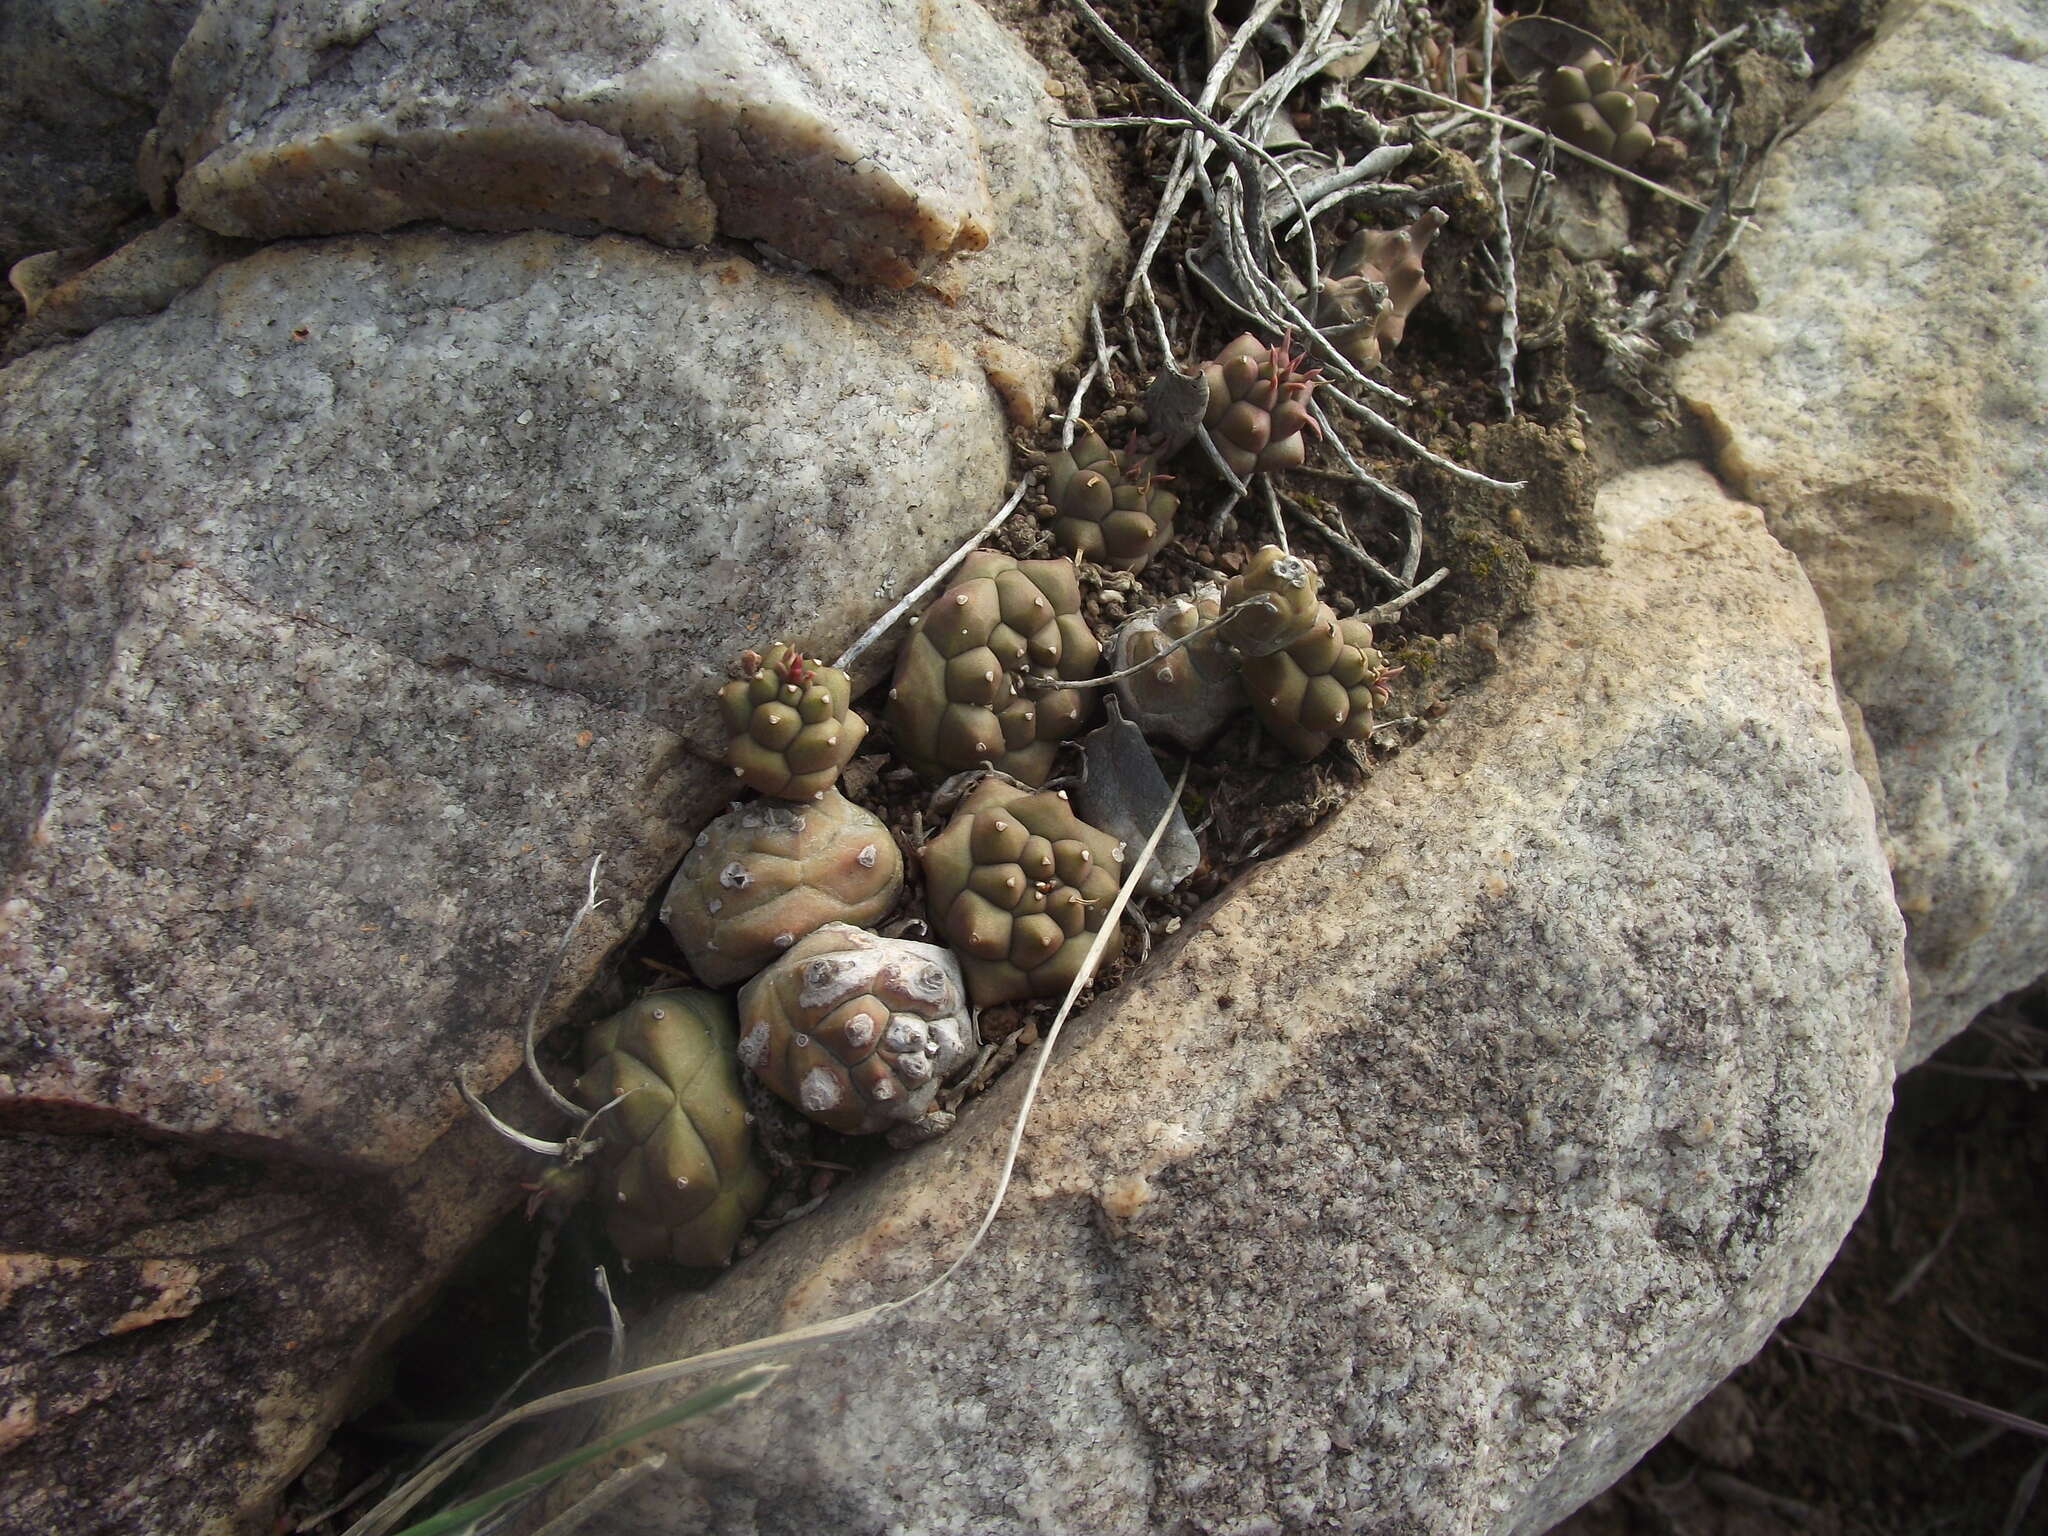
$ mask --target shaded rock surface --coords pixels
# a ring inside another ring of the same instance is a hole
[[[0,1134],[0,1451],[0,1530],[11,1536],[232,1536],[271,1528],[271,1502],[346,1411],[352,1389],[404,1317],[517,1193],[511,1182],[521,1156],[476,1127],[452,1134],[432,1157],[391,1179],[274,1168],[197,1149],[114,1136]]]
[[[96,244],[147,207],[135,170],[135,156],[166,94],[170,64],[202,0],[8,0],[0,9],[0,151],[0,272],[24,257],[47,249]]]
[[[17,561],[4,597],[7,633],[38,638],[6,650],[5,949],[0,951],[0,1119],[111,1113],[175,1134],[271,1139],[303,1155],[403,1164],[458,1115],[452,1074],[491,1084],[513,1067],[519,1002],[592,852],[609,852],[608,890],[654,891],[729,787],[710,688],[739,646],[795,631],[828,653],[983,515],[1002,490],[1004,422],[978,366],[950,346],[847,314],[817,281],[769,275],[737,258],[662,252],[632,240],[422,233],[269,249],[224,268],[159,318],[118,322],[11,369],[0,434],[12,473],[0,497]],[[627,901],[594,918],[565,972],[554,1017],[637,915]]]
[[[2048,174],[2038,150],[2048,132],[2048,20],[2036,4],[1928,2],[1897,13],[1825,111],[1780,146],[1763,185],[1756,239],[1742,248],[1759,306],[1723,322],[1679,368],[1678,386],[1718,443],[1720,471],[1799,557],[1827,612],[1838,684],[1859,711],[1874,754],[1899,903],[1908,921],[1916,1021],[1900,1065],[1916,1063],[1990,1004],[2048,971],[2048,560],[2048,457],[2042,437],[2048,382],[2039,364],[2048,340]]]
[[[793,260],[857,281],[905,288],[941,257],[983,249],[999,230],[970,89],[990,73],[1037,77],[1021,48],[970,0],[924,5],[905,0],[829,0],[797,9],[750,0],[589,0],[511,8],[486,0],[215,0],[177,62],[171,100],[144,161],[156,198],[223,234],[264,237],[388,229],[424,217],[473,228],[613,229],[684,247],[723,235],[760,241]]]
[[[1189,1531],[1540,1532],[1615,1476],[1761,1340],[1821,1272],[1858,1208],[1875,1165],[1907,1003],[1900,920],[1829,676],[1822,616],[1792,558],[1695,466],[1630,475],[1600,497],[1610,568],[1540,572],[1534,616],[1505,647],[1501,675],[1375,777],[1303,846],[1254,872],[1124,988],[1083,1017],[1051,1070],[1006,1212],[955,1282],[880,1333],[802,1360],[757,1403],[656,1439],[671,1458],[589,1526],[600,1532]],[[963,1114],[960,1126],[773,1239],[711,1292],[639,1327],[637,1359],[665,1359],[909,1293],[951,1260],[981,1215],[1023,1083],[1019,1072]]]

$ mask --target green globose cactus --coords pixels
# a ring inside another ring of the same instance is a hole
[[[980,1040],[955,958],[941,947],[835,924],[815,932],[749,983],[740,993],[740,1059],[771,1090],[811,1119],[846,1135],[868,1134],[929,1120],[940,1085],[974,1061]]]
[[[660,913],[702,983],[721,987],[745,980],[817,928],[834,921],[860,925],[880,920],[894,905],[903,884],[902,855],[882,820],[832,789],[801,805],[767,801],[735,806],[700,832],[667,891]]]
[[[1257,551],[1243,572],[1229,579],[1222,593],[1222,610],[1231,616],[1218,632],[1242,657],[1264,656],[1283,649],[1308,634],[1315,625],[1321,606],[1315,565],[1270,544]]]
[[[1071,448],[1052,454],[1047,461],[1047,504],[1040,509],[1059,545],[1072,554],[1124,571],[1139,572],[1171,540],[1178,499],[1162,488],[1150,458],[1132,448],[1119,452],[1110,448],[1092,431],[1083,431]]]
[[[1389,231],[1361,230],[1342,248],[1322,282],[1312,317],[1320,330],[1352,362],[1363,370],[1383,362],[1384,349],[1401,343],[1407,318],[1430,290],[1422,260],[1423,252],[1448,220],[1440,209],[1427,209],[1408,227]]]
[[[720,689],[720,704],[731,735],[726,762],[746,785],[764,795],[789,800],[816,800],[832,787],[866,735],[866,723],[851,707],[850,683],[844,672],[809,658],[788,642],[775,642],[765,653],[745,652],[741,657],[743,676]]]
[[[586,1069],[575,1085],[576,1098],[592,1111],[626,1094],[598,1123],[600,1187],[609,1233],[620,1254],[631,1260],[661,1260],[696,1266],[725,1265],[746,1224],[766,1200],[769,1180],[753,1156],[747,1114],[739,1083],[733,1007],[720,995],[695,989],[651,993],[591,1027],[583,1039]]]
[[[1540,121],[1561,139],[1620,166],[1629,167],[1645,157],[1659,142],[1651,126],[1660,107],[1659,98],[1640,85],[1638,65],[1623,66],[1590,50],[1576,62],[1552,69],[1542,82],[1544,106]]]
[[[1314,759],[1336,739],[1363,740],[1373,729],[1372,705],[1386,697],[1379,653],[1373,648],[1371,627],[1358,618],[1339,619],[1326,604],[1320,604],[1309,633],[1283,649],[1243,662],[1243,677],[1255,713],[1266,728],[1301,759]]]
[[[1064,558],[1023,562],[986,549],[968,556],[954,582],[924,614],[904,644],[889,694],[888,717],[899,756],[930,781],[984,764],[1035,786],[1049,776],[1059,743],[1079,730],[1089,713],[1089,695],[1078,689],[1025,692],[1017,680],[1024,671],[1076,680],[1093,674],[1101,648],[1080,613],[1081,591],[1075,565]]]
[[[1226,464],[1242,479],[1257,471],[1292,468],[1305,462],[1308,432],[1321,432],[1308,406],[1318,376],[1284,346],[1268,347],[1246,332],[1235,339],[1213,360],[1201,366],[1209,391],[1204,421]]]
[[[978,1006],[1063,993],[1076,975],[1123,878],[1124,846],[1110,835],[1078,819],[1064,792],[1029,792],[991,777],[967,796],[944,831],[923,848],[928,908],[933,923],[959,957],[970,997]],[[1109,937],[1103,958],[1114,958],[1121,950],[1121,932]]]

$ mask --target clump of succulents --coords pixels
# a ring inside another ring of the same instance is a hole
[[[1064,792],[1025,790],[991,776],[968,794],[945,829],[923,849],[928,908],[934,926],[959,955],[970,997],[981,1006],[1063,992],[1075,978],[1122,880],[1124,853],[1120,841],[1079,819]],[[1121,934],[1112,934],[1104,946],[1105,961],[1120,952]]]
[[[1686,146],[1676,138],[1657,134],[1655,126],[1662,102],[1649,87],[1654,75],[1643,63],[1620,63],[1614,50],[1599,35],[1550,17],[1533,15],[1513,18],[1500,28],[1498,40],[1503,61],[1516,79],[1536,81],[1542,103],[1538,121],[1564,141],[1625,168],[1646,161],[1659,170],[1674,167],[1687,156]]]
[[[750,982],[740,993],[740,1058],[767,1087],[811,1119],[846,1134],[866,1134],[903,1126],[939,1130],[933,1104],[942,1083],[973,1062],[980,1042],[958,964],[946,949],[834,923],[811,935]]]
[[[1364,740],[1373,729],[1372,705],[1385,699],[1384,670],[1369,626],[1358,618],[1339,619],[1327,604],[1320,604],[1310,631],[1281,650],[1244,660],[1243,678],[1254,711],[1267,730],[1304,761],[1316,757],[1335,740]]]
[[[1226,465],[1242,479],[1256,471],[1294,468],[1305,462],[1308,433],[1321,431],[1308,405],[1319,376],[1285,345],[1268,347],[1248,332],[1237,337],[1201,369],[1209,391],[1204,421]]]
[[[660,913],[700,981],[719,987],[745,980],[815,930],[830,922],[871,923],[887,915],[903,888],[903,858],[885,823],[832,788],[797,805],[763,800],[733,807],[699,833],[668,889]]]
[[[851,688],[846,673],[806,656],[794,645],[778,641],[762,653],[745,651],[740,658],[743,676],[720,689],[720,704],[730,735],[726,762],[747,786],[767,796],[791,800],[817,799],[830,790],[866,735],[867,724],[851,707]]]
[[[1448,221],[1441,209],[1426,209],[1408,227],[1389,231],[1359,230],[1340,251],[1317,292],[1313,320],[1335,347],[1361,369],[1382,363],[1385,349],[1400,344],[1409,315],[1430,290],[1422,259],[1427,246]]]
[[[1171,540],[1178,499],[1162,486],[1171,477],[1158,474],[1153,460],[1134,446],[1114,451],[1092,431],[1082,431],[1071,448],[1053,453],[1046,462],[1046,502],[1039,508],[1058,544],[1071,554],[1125,571],[1140,571]]]
[[[1024,561],[986,549],[967,557],[954,582],[922,616],[903,646],[889,694],[888,717],[899,756],[933,782],[984,764],[1035,786],[1048,778],[1060,741],[1076,733],[1087,719],[1088,693],[1073,689],[1034,690],[1022,680],[1027,673],[1075,681],[1092,675],[1100,658],[1100,646],[1080,613],[1081,593],[1076,567],[1067,559]]]
[[[1120,674],[1114,688],[1124,710],[1148,737],[1166,739],[1192,752],[1207,744],[1231,716],[1248,705],[1235,653],[1215,630],[1198,633],[1221,617],[1223,587],[1207,582],[1192,593],[1128,620],[1118,631],[1113,646],[1113,670]]]
[[[748,1118],[738,1079],[733,1007],[716,993],[691,989],[652,992],[588,1029],[583,1042],[585,1069],[575,1086],[576,1097],[593,1112],[602,1109],[595,1159],[609,1234],[623,1257],[707,1266],[727,1264],[737,1239],[768,1196],[768,1180],[753,1156]]]

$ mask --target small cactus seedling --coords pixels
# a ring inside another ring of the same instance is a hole
[[[1335,347],[1360,368],[1376,367],[1383,359],[1384,349],[1401,343],[1409,315],[1430,290],[1422,262],[1423,252],[1448,219],[1440,209],[1427,209],[1408,227],[1391,231],[1360,230],[1340,251],[1318,292],[1313,319]]]
[[[932,782],[986,763],[1015,778],[1037,785],[1049,776],[1059,742],[1080,730],[1088,712],[1088,695],[1079,689],[1026,690],[1019,677],[1028,670],[1069,680],[1092,675],[1101,649],[1080,613],[1081,592],[1075,566],[1067,559],[1020,562],[998,552],[982,550],[967,557],[955,581],[919,620],[902,649],[889,695],[888,716],[899,756]]]
[[[1206,745],[1234,713],[1248,706],[1235,655],[1216,631],[1173,650],[1168,648],[1221,616],[1222,586],[1210,583],[1126,622],[1117,633],[1113,648],[1116,694],[1129,718],[1149,737],[1171,741],[1192,752]]]
[[[795,805],[766,801],[736,806],[700,832],[670,886],[660,913],[702,983],[724,987],[746,979],[822,925],[837,921],[860,925],[881,919],[895,903],[904,882],[901,853],[881,820],[830,788],[816,800]]]
[[[720,689],[720,703],[731,736],[726,763],[747,786],[764,795],[791,800],[815,800],[831,789],[866,734],[866,723],[851,707],[850,683],[844,672],[807,657],[788,642],[775,642],[765,653],[745,652],[740,659],[744,675]]]
[[[592,1110],[611,1104],[594,1161],[601,1174],[598,1194],[612,1239],[624,1258],[704,1266],[725,1265],[747,1222],[761,1207],[768,1193],[768,1179],[754,1159],[745,1104],[739,1085],[732,1006],[723,997],[697,989],[651,993],[590,1028],[584,1039],[586,1069],[575,1085],[576,1097]]]
[[[934,925],[959,955],[971,998],[980,1006],[1064,992],[1076,976],[1123,875],[1123,846],[1116,838],[1080,820],[1063,792],[1025,790],[990,777],[968,794],[944,831],[923,848],[928,908]],[[1121,934],[1112,934],[1104,949],[1105,961],[1120,952]]]
[[[1229,617],[1219,634],[1242,657],[1266,656],[1287,647],[1311,632],[1321,608],[1316,569],[1312,562],[1269,544],[1257,551],[1243,572],[1231,578],[1222,591],[1222,609]]]
[[[1285,346],[1267,347],[1248,332],[1237,337],[1212,361],[1201,366],[1209,388],[1205,422],[1227,466],[1242,479],[1259,470],[1292,468],[1305,462],[1308,432],[1321,433],[1308,406],[1318,376]]]
[[[1171,477],[1156,475],[1151,459],[1132,446],[1121,452],[1112,450],[1092,431],[1083,431],[1072,447],[1048,457],[1046,487],[1049,500],[1039,515],[1049,518],[1053,536],[1067,552],[1120,570],[1139,571],[1171,540],[1178,501],[1160,483]]]
[[[879,936],[854,927],[834,924],[821,928],[748,983],[740,995],[740,1058],[765,1085],[812,1120],[848,1135],[867,1134],[904,1126],[935,1129],[933,1103],[942,1082],[973,1062],[980,1042],[958,966],[950,952],[933,945]]]
[[[1340,620],[1326,604],[1320,604],[1310,632],[1284,649],[1244,661],[1244,683],[1262,725],[1304,761],[1316,757],[1336,739],[1362,740],[1373,730],[1372,704],[1385,698],[1384,671],[1370,627],[1357,617]]]

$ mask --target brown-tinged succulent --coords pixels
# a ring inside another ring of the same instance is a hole
[[[1034,785],[1048,777],[1060,741],[1078,732],[1090,709],[1087,691],[1072,689],[1029,690],[1019,679],[1026,672],[1072,680],[1092,675],[1100,658],[1100,646],[1081,615],[1078,573],[1065,558],[1021,562],[993,550],[970,554],[951,585],[922,616],[903,646],[889,695],[888,717],[899,756],[930,781],[984,764]]]
[[[1073,981],[1121,883],[1125,853],[1118,840],[1080,820],[1063,792],[1025,790],[991,777],[968,794],[945,829],[923,849],[928,909],[934,926],[959,956],[970,997],[980,1006],[1062,993]],[[1120,952],[1121,934],[1106,941],[1105,960]]]
[[[832,923],[808,937],[741,989],[739,1057],[769,1088],[812,1120],[846,1134],[869,1134],[901,1125],[935,1129],[933,1103],[941,1084],[973,1061],[981,1043],[954,956],[939,946],[879,936],[853,927]]]
[[[700,832],[670,886],[659,912],[702,983],[724,987],[742,981],[829,921],[863,924],[879,920],[893,907],[903,883],[902,856],[886,826],[875,816],[829,788],[818,799],[797,804],[762,801],[735,806]]]
[[[1052,453],[1047,460],[1047,501],[1040,510],[1058,544],[1071,554],[1125,571],[1139,571],[1171,540],[1178,500],[1160,484],[1171,477],[1156,474],[1153,460],[1133,446],[1114,451],[1092,431],[1082,431],[1071,448]]]
[[[1308,406],[1318,376],[1284,345],[1268,348],[1247,332],[1229,343],[1215,359],[1201,366],[1210,393],[1204,421],[1225,462],[1241,479],[1257,471],[1295,467],[1305,461],[1308,432],[1321,432]]]
[[[1361,369],[1382,363],[1385,348],[1400,344],[1409,315],[1430,290],[1423,266],[1423,252],[1448,219],[1440,209],[1427,209],[1407,227],[1390,231],[1361,230],[1344,246],[1323,279],[1313,313],[1315,322],[1336,348]]]
[[[1230,616],[1218,634],[1241,657],[1261,657],[1281,650],[1303,637],[1315,626],[1321,607],[1316,569],[1313,563],[1270,544],[1258,550],[1242,572],[1230,579],[1222,591],[1222,609]]]
[[[720,689],[720,703],[731,737],[725,760],[747,786],[762,794],[789,800],[812,800],[831,788],[867,733],[866,722],[851,707],[851,689],[846,673],[805,656],[797,646],[778,641],[762,653],[745,651],[740,658],[743,676]]]
[[[1113,670],[1121,675],[1113,688],[1129,718],[1149,737],[1168,740],[1192,752],[1207,744],[1232,715],[1249,704],[1240,677],[1237,656],[1215,630],[1173,650],[1174,644],[1220,617],[1223,587],[1210,583],[1126,622],[1117,633],[1113,648]]]
[[[1648,86],[1655,73],[1641,63],[1620,64],[1616,52],[1597,34],[1550,17],[1533,15],[1512,18],[1499,31],[1500,59],[1517,79],[1536,81],[1543,104],[1538,121],[1566,142],[1623,167],[1646,161],[1646,169],[1674,169],[1689,152],[1677,138],[1656,133],[1654,125],[1662,103]]]
[[[1384,699],[1383,670],[1370,627],[1358,618],[1339,619],[1327,605],[1321,603],[1310,631],[1285,648],[1244,662],[1243,677],[1253,708],[1265,728],[1304,761],[1318,755],[1336,739],[1361,740],[1371,733],[1373,704]]]
[[[585,1071],[575,1085],[576,1097],[593,1111],[619,1099],[598,1122],[599,1194],[612,1240],[627,1259],[708,1266],[728,1263],[735,1242],[768,1193],[768,1180],[754,1157],[736,1057],[734,1016],[730,1002],[713,992],[685,989],[651,993],[589,1028],[584,1038]]]

